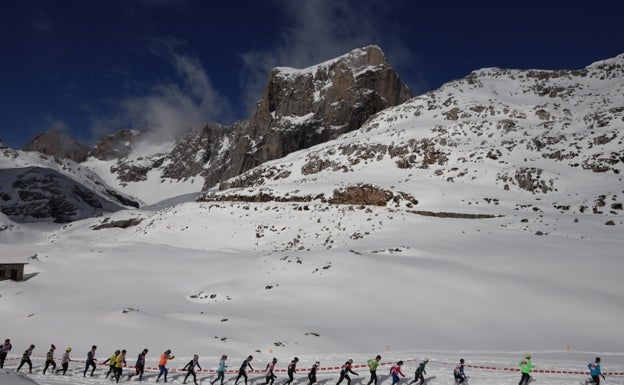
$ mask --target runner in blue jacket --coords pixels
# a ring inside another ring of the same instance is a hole
[[[224,379],[224,375],[227,365],[226,366],[227,355],[222,355],[217,371],[217,378],[211,381],[210,384],[212,385],[216,382],[220,380],[220,384],[223,385]]]
[[[589,363],[588,366],[592,380],[590,383],[600,384],[600,375],[604,380],[605,378],[606,377],[602,374],[600,364],[601,360],[600,357],[596,357],[594,361]]]

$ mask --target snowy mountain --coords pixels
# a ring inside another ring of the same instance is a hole
[[[212,122],[189,130],[186,134],[172,142],[163,143],[159,135],[148,131],[124,130],[102,138],[89,152],[84,166],[93,169],[112,186],[125,191],[148,203],[153,203],[179,195],[207,189],[250,169],[266,161],[282,157],[286,154],[337,138],[342,134],[357,129],[372,115],[386,108],[407,101],[412,95],[388,63],[382,50],[375,45],[354,50],[342,56],[305,69],[276,68],[270,73],[264,93],[249,118],[227,126]],[[30,147],[46,153],[47,146]],[[49,133],[46,137],[59,137]]]
[[[85,160],[89,152],[89,147],[73,138],[62,130],[55,128],[37,135],[26,144],[23,149],[25,151],[35,151],[61,159],[69,159],[79,163]]]
[[[6,215],[21,221],[52,221],[62,223],[93,217],[104,212],[112,212],[131,207],[139,207],[139,202],[106,185],[99,176],[88,169],[68,159],[61,159],[32,152],[24,152],[6,148],[0,151],[0,210]]]
[[[424,180],[434,180],[448,193],[466,188],[486,187],[486,192],[476,201],[463,200],[455,202],[471,212],[477,204],[488,206],[487,210],[497,212],[497,206],[505,204],[517,211],[592,213],[620,217],[624,200],[621,173],[624,169],[624,77],[624,54],[616,58],[595,63],[580,71],[552,71],[487,69],[476,71],[465,78],[447,84],[439,89],[378,113],[359,130],[342,136],[339,141],[332,141],[261,166],[228,182],[228,186],[240,188],[240,193],[226,190],[220,194],[245,194],[245,189],[263,188],[267,195],[298,195],[289,190],[312,190],[312,195],[332,193],[319,187],[318,181],[331,181],[340,186],[345,174],[354,174],[358,182],[369,183],[394,192],[405,191],[418,199],[418,185]],[[450,202],[444,199],[439,203],[420,202],[435,209],[445,209]]]
[[[534,379],[547,385],[584,382],[587,362],[601,355],[608,383],[623,384],[624,358],[621,320],[624,316],[622,209],[623,198],[624,54],[574,71],[482,69],[432,92],[378,112],[355,131],[266,162],[201,194],[162,179],[159,167],[176,166],[171,154],[177,143],[142,149],[142,154],[163,154],[163,164],[147,169],[143,183],[127,183],[126,193],[145,185],[150,205],[79,220],[65,225],[22,223],[0,215],[1,262],[27,262],[25,282],[0,281],[0,313],[5,334],[15,344],[7,368],[15,368],[19,354],[31,343],[37,344],[34,378],[41,384],[105,382],[101,368],[96,378],[82,378],[81,363],[73,363],[72,377],[41,375],[41,357],[50,343],[73,347],[73,358],[83,359],[92,344],[97,344],[100,362],[116,349],[127,349],[133,362],[137,353],[147,346],[151,368],[163,350],[172,349],[177,359],[169,364],[177,370],[198,353],[203,367],[213,371],[222,353],[230,355],[229,369],[235,370],[247,355],[254,354],[252,384],[263,383],[263,365],[276,356],[281,370],[296,355],[305,369],[318,359],[323,367],[318,378],[323,382],[337,381],[337,369],[349,358],[355,359],[358,384],[367,381],[366,358],[383,355],[383,384],[389,384],[388,365],[402,358],[408,378],[422,356],[431,358],[427,371],[430,385],[452,383],[452,370],[460,357],[466,358],[470,384],[517,384],[518,361],[530,351],[538,368]],[[104,172],[112,164],[92,159],[78,166]],[[207,370],[198,378],[205,384],[215,376]],[[200,179],[188,179],[185,186],[201,186]],[[150,369],[145,380],[153,383],[157,373]],[[182,382],[184,373],[172,373],[173,382]],[[297,383],[305,383],[304,374],[297,373]]]

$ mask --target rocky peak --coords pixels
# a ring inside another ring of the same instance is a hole
[[[143,132],[138,130],[124,129],[110,135],[108,135],[100,139],[97,143],[91,150],[88,155],[97,159],[104,160],[111,160],[125,158],[130,154],[133,148],[133,145],[141,136]]]
[[[76,140],[66,133],[58,129],[52,129],[37,135],[23,147],[23,151],[36,151],[46,155],[54,156],[60,159],[69,159],[77,162],[81,162],[86,159],[89,150],[88,146]]]
[[[219,162],[223,167],[212,167],[206,171],[206,188],[244,172],[269,160],[280,158],[290,153],[336,138],[340,135],[360,128],[369,117],[386,108],[402,103],[412,97],[411,93],[387,62],[382,50],[376,46],[368,46],[348,53],[338,58],[304,69],[280,67],[271,70],[264,93],[247,123],[232,142],[230,162]]]

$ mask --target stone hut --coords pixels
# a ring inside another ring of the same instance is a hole
[[[4,263],[0,262],[0,281],[10,279],[16,281],[22,281],[24,278],[24,266],[28,263]]]

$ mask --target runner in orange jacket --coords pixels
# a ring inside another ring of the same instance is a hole
[[[162,354],[161,354],[158,365],[159,365],[159,369],[160,371],[158,376],[156,380],[157,383],[161,377],[164,373],[164,382],[167,382],[167,377],[168,371],[166,367],[167,361],[175,358],[175,356],[171,355],[171,351],[172,350],[168,349]]]

